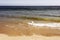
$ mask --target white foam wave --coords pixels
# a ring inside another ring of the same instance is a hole
[[[32,21],[33,22],[28,22],[28,24],[36,27],[43,27],[41,26],[48,27],[60,27],[60,23],[56,23],[54,22],[53,24],[52,22],[50,23],[51,22],[47,23],[40,22],[42,23],[36,23]]]

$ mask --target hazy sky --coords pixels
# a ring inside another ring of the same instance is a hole
[[[37,5],[37,6],[44,5],[60,5],[60,0],[0,0],[0,6],[3,5],[17,5],[22,6],[20,5],[26,6]]]

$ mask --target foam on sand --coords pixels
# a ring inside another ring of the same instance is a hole
[[[47,23],[39,22],[41,23],[35,23],[33,20],[32,22],[28,22],[28,24],[33,26],[36,27],[60,27],[60,23],[51,22]]]

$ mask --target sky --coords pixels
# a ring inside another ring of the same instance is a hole
[[[60,0],[0,0],[0,6],[60,6]]]

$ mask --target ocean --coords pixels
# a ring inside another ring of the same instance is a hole
[[[0,17],[3,17],[8,16],[6,17],[11,16],[18,17],[23,16],[36,17],[60,17],[60,10],[9,10],[3,11],[4,10],[0,11]]]

